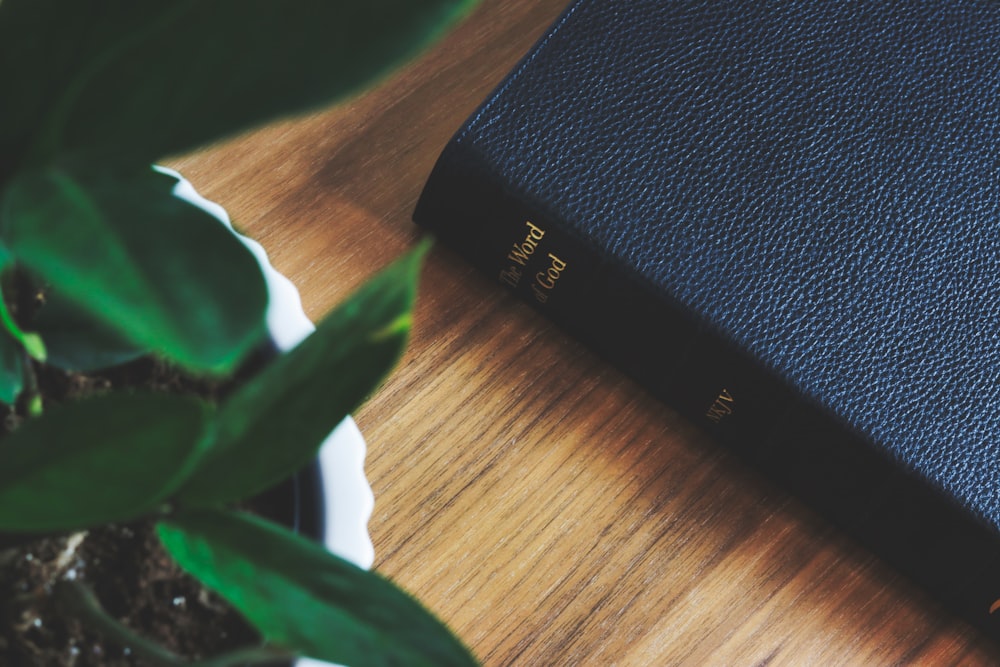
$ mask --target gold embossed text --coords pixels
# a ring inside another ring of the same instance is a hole
[[[732,414],[734,406],[735,400],[728,389],[723,389],[711,405],[705,414],[708,419],[715,423],[719,423]]]

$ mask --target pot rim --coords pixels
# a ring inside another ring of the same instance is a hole
[[[364,470],[366,443],[354,420],[349,415],[324,441],[317,457],[320,481],[319,486],[322,505],[320,509],[322,542],[329,551],[365,569],[371,568],[374,559],[374,550],[368,531],[368,522],[374,506],[374,497]],[[269,333],[278,351],[288,351],[316,329],[303,310],[300,294],[292,282],[274,268],[261,244],[236,232],[224,207],[201,196],[190,182],[174,170],[156,166],[159,171],[178,178],[173,194],[200,207],[231,229],[252,253],[260,265],[266,281],[269,297],[266,316]],[[305,667],[305,662],[300,660],[298,664]]]

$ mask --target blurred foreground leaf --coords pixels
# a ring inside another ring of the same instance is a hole
[[[30,151],[33,166],[49,163],[55,156],[99,149],[126,155],[141,163],[186,150],[279,116],[328,104],[381,76],[426,44],[470,4],[467,0],[367,0],[363,2],[332,2],[328,0],[4,0],[0,5],[0,87],[9,103],[0,104],[0,157],[20,163]]]
[[[132,344],[164,355],[189,368],[217,372],[231,371],[248,351],[264,340],[267,296],[264,280],[256,260],[230,230],[205,211],[171,194],[178,179],[146,167],[136,170],[94,166],[83,162],[20,176],[10,187],[3,203],[0,231],[14,260],[23,265],[90,316]]]
[[[204,406],[193,399],[167,395],[140,395],[111,394],[62,406],[24,423],[19,430],[0,441],[0,531],[50,531],[83,528],[101,523],[131,519],[156,507],[174,490],[199,454],[206,415]]]
[[[175,515],[159,524],[158,533],[168,552],[188,571],[227,600],[255,625],[267,641],[310,657],[361,667],[368,665],[398,665],[440,667],[476,665],[475,660],[456,638],[420,605],[389,582],[325,551],[321,546],[273,524],[251,516],[212,510],[198,510]]]

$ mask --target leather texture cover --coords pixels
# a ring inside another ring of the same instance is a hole
[[[920,496],[907,519],[914,534],[935,526],[920,515],[937,501],[943,506],[942,531],[964,516],[978,536],[951,548],[976,549],[981,559],[971,568],[943,556],[923,568],[998,569],[994,540],[1000,529],[1000,5],[990,1],[940,0],[888,2],[583,0],[576,2],[452,140],[414,217],[499,272],[518,268],[516,248],[531,256],[525,281],[541,280],[554,288],[535,286],[564,321],[589,320],[576,330],[628,324],[618,338],[596,337],[643,353],[648,385],[663,376],[707,384],[697,412],[720,419],[759,410],[754,459],[788,459],[846,477],[819,504],[840,505],[861,516],[894,494],[896,487],[873,478],[863,495],[850,490],[880,465]],[[990,583],[949,579],[942,591],[964,588],[977,608],[968,615],[983,627],[997,629],[986,609],[1000,596],[996,574]],[[478,195],[508,202],[494,207],[512,220],[497,224],[473,212],[472,185],[459,192],[445,175],[489,181]],[[620,308],[638,290],[641,310],[609,316],[601,308]],[[788,435],[793,414],[813,435]],[[670,386],[660,392],[685,397],[684,387]],[[852,459],[842,467],[823,458],[843,456]],[[543,233],[532,245],[532,225]],[[788,480],[806,479],[790,468]]]

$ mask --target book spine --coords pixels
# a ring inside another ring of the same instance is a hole
[[[516,294],[709,433],[763,473],[996,640],[1000,640],[1000,538],[992,527],[972,516],[815,405],[810,404],[756,362],[735,350],[721,335],[573,233],[542,202],[525,200],[489,171],[462,142],[452,140],[437,163],[414,211],[414,220],[501,285]]]

